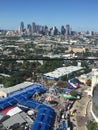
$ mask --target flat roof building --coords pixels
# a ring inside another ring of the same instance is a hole
[[[62,67],[58,68],[52,72],[51,72],[44,74],[44,76],[54,78],[59,78],[63,76],[67,75],[73,72],[75,72],[79,70],[83,69],[83,67],[75,66],[69,66],[67,67]]]
[[[27,123],[32,124],[32,120],[29,118],[25,112],[21,112],[21,113],[15,115],[9,118],[2,123],[4,127],[8,129],[12,126],[17,123],[21,124],[25,122],[29,122]]]
[[[33,83],[31,82],[25,82],[18,84],[14,86],[7,88],[0,88],[0,91],[2,91],[6,93],[7,94],[12,93],[16,91],[21,90],[25,88],[31,86],[29,85],[33,85]]]

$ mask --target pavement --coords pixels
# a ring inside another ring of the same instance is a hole
[[[90,113],[89,104],[90,100],[91,100],[89,96],[88,96],[86,92],[85,94],[85,90],[89,88],[89,86],[81,85],[81,86],[78,90],[82,91],[82,98],[79,100],[75,101],[74,105],[73,103],[73,108],[77,110],[76,111],[75,115],[70,117],[71,123],[72,121],[73,126],[72,130],[87,130],[86,126],[87,120],[88,122],[88,118],[87,114]],[[53,107],[49,104],[47,102],[47,105],[49,105],[54,109],[57,114],[59,112],[57,111],[61,108],[64,108],[64,102],[61,98],[57,98],[57,100],[59,104],[57,106],[53,106]],[[59,123],[55,122],[56,128],[58,127]]]
[[[87,110],[88,104],[90,100],[90,98],[84,91],[86,88],[85,87],[81,89],[83,89],[83,94],[81,99],[76,101],[73,106],[74,108],[75,110],[76,108],[76,112],[74,116],[70,118],[72,119],[71,120],[73,124],[73,130],[87,130],[86,125],[87,121],[89,120],[87,114]]]

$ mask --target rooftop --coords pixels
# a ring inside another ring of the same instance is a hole
[[[27,119],[27,114],[25,112],[21,112],[21,113],[15,115],[9,118],[3,122],[4,127],[9,128],[13,125],[17,123],[21,124],[27,121],[31,123],[31,124],[33,123],[29,121],[31,121],[28,116],[28,118]]]
[[[44,76],[56,78],[59,78],[65,75],[67,75],[71,73],[82,69],[82,67],[76,66],[67,66],[69,67],[64,67],[58,68],[52,72],[51,72],[44,74]]]
[[[25,88],[33,84],[32,82],[25,82],[21,83],[17,85],[7,88],[0,88],[0,91],[3,91],[8,94],[14,92]]]

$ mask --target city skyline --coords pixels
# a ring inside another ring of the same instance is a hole
[[[81,1],[77,0],[71,1],[73,0],[60,0],[56,1],[48,0],[25,0],[10,0],[10,2],[7,0],[1,0],[0,3],[0,17],[1,15],[0,24],[0,29],[14,29],[16,30],[19,26],[20,21],[24,21],[25,25],[30,24],[33,22],[35,22],[41,25],[46,25],[50,27],[57,26],[59,29],[62,25],[66,26],[68,23],[72,28],[73,30],[80,31],[86,31],[88,30],[93,31],[91,30],[98,32],[98,19],[97,15],[98,9],[98,1],[96,0],[83,0]]]

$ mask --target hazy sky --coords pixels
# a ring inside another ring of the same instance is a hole
[[[30,23],[35,22],[38,24],[43,25],[48,25],[49,27],[53,26],[57,26],[58,28],[62,25],[64,25],[68,24],[71,26],[72,30],[81,31],[93,30],[98,32],[98,0],[0,0],[0,28],[3,29],[16,29],[18,28],[21,21],[24,21],[25,25],[25,26]]]

